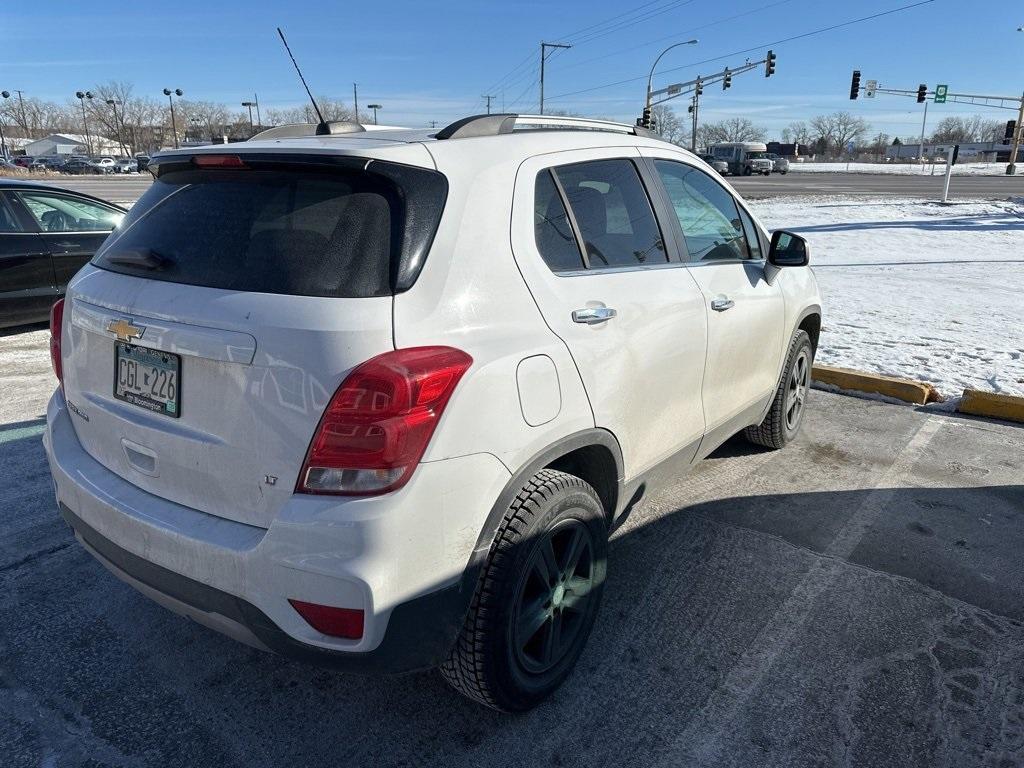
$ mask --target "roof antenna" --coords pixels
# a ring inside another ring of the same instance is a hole
[[[280,27],[278,27],[277,31],[281,39],[301,81],[308,95],[319,121],[317,128],[317,135],[326,135],[330,133],[330,129],[323,117],[321,112],[310,90],[292,53],[285,37]]]

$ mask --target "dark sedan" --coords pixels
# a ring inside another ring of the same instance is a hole
[[[91,257],[124,215],[125,209],[94,197],[39,183],[0,178],[0,328],[43,321],[47,319],[50,307],[63,294],[70,279]]]

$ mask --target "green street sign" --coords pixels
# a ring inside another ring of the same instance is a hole
[[[939,104],[947,103],[946,101],[948,90],[948,85],[942,84],[936,86],[934,94],[934,103]]]

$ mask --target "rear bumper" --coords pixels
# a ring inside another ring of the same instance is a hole
[[[478,455],[422,464],[408,485],[397,493],[371,499],[341,499],[296,496],[268,530],[211,516],[148,494],[92,459],[78,441],[60,390],[51,398],[44,440],[61,512],[87,550],[117,576],[162,605],[245,643],[323,665],[354,671],[398,673],[435,666],[446,657],[464,620],[476,583],[480,553],[473,549],[490,507],[510,476],[494,456]],[[364,638],[347,640],[322,635],[307,624],[288,603],[289,598],[364,610]]]

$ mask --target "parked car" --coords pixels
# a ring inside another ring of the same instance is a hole
[[[102,157],[93,159],[90,163],[98,172],[108,174],[116,172],[117,166],[116,161],[110,157]]]
[[[713,169],[723,176],[728,175],[729,169],[728,164],[724,161],[715,159],[713,155],[709,154],[700,154],[701,159],[708,163]]]
[[[723,142],[710,145],[707,150],[717,160],[727,162],[730,174],[739,175],[749,175],[757,173],[769,176],[772,171],[772,161],[768,158],[766,144],[758,142]]]
[[[150,161],[150,157],[146,155],[137,155],[135,158],[137,165],[138,171],[143,172],[147,170]]]
[[[18,166],[26,169],[30,166],[34,159],[32,156],[27,156],[23,155],[12,158],[12,162]]]
[[[138,165],[135,158],[121,158],[117,160],[115,165],[117,173],[133,173],[138,172]]]
[[[789,160],[775,153],[768,153],[767,156],[772,162],[772,172],[778,173],[784,176],[789,170]]]
[[[54,301],[63,295],[70,279],[90,259],[103,241],[124,215],[125,209],[90,196],[43,184],[0,177],[0,328],[43,321],[47,318]]]
[[[438,666],[455,689],[494,709],[527,710],[569,676],[598,617],[610,532],[637,503],[741,431],[756,444],[780,449],[798,435],[822,316],[804,239],[781,231],[769,236],[739,196],[693,155],[634,126],[578,119],[495,115],[462,119],[441,130],[391,131],[386,142],[365,134],[293,125],[269,139],[167,152],[153,158],[154,182],[52,311],[53,358],[60,385],[50,403],[44,440],[61,512],[94,557],[155,600],[246,643],[342,668],[394,672]]]
[[[82,158],[71,158],[60,168],[61,172],[76,175],[103,173],[90,160]]]

